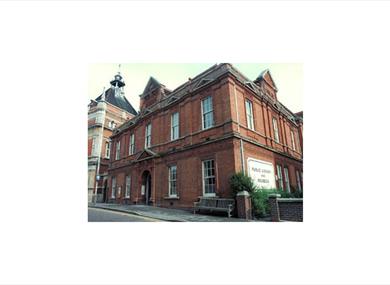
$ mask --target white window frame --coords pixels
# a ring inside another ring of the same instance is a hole
[[[299,192],[303,191],[302,190],[300,175],[298,170],[296,170],[296,174],[297,184]]]
[[[208,197],[215,197],[216,195],[216,167],[215,160],[213,159],[209,159],[207,160],[203,160],[202,163],[202,180],[203,196]],[[213,161],[214,169],[214,176],[205,176],[205,164],[211,161],[212,161]],[[205,180],[207,179],[211,179],[209,178],[214,178],[214,192],[212,193],[206,193],[206,192],[205,185],[206,187]]]
[[[116,148],[115,153],[116,151],[115,156],[115,160],[119,160],[120,158],[120,148],[121,142],[119,141],[117,142],[116,143]]]
[[[95,156],[96,155],[95,151],[96,153],[96,137],[92,137],[92,141],[91,152],[91,156]]]
[[[288,167],[284,167],[284,168],[285,184],[287,192],[290,193],[291,193],[290,184],[289,178],[289,174]]]
[[[148,123],[145,128],[145,148],[150,148],[151,146],[151,123]]]
[[[110,158],[111,144],[111,142],[107,141],[106,140],[105,147],[105,156],[106,158]]]
[[[176,165],[173,165],[169,166],[168,176],[169,188],[169,197],[177,197],[177,167]],[[175,171],[175,176],[173,180],[172,174],[173,168]],[[175,182],[174,193],[173,192],[172,182]]]
[[[171,115],[171,141],[175,140],[179,138],[179,112],[176,112]],[[175,121],[175,116],[177,120]]]
[[[278,121],[277,119],[273,117],[272,119],[274,134],[274,138],[277,143],[281,142],[280,141],[279,132],[278,125]]]
[[[114,199],[116,198],[116,177],[112,177],[111,186],[111,198]]]
[[[135,137],[133,132],[131,135],[130,133],[129,144],[129,155],[133,155],[135,152]]]
[[[96,112],[95,122],[99,124],[102,124],[103,122],[104,115],[104,111],[100,111]]]
[[[125,198],[130,198],[131,188],[131,176],[129,175],[128,174],[125,178]]]
[[[249,99],[245,99],[245,108],[246,112],[247,126],[249,129],[254,130],[254,123],[253,108],[253,104]]]
[[[295,138],[293,130],[290,130],[290,133],[292,145],[293,150],[296,151]]]
[[[283,190],[282,191],[284,190],[283,177],[282,170],[282,166],[277,164],[277,171],[278,183],[279,189]]]
[[[116,124],[113,120],[109,122],[109,127],[113,129],[116,127]]]
[[[211,96],[204,98],[201,102],[202,124],[202,130],[205,130],[214,127],[214,120],[213,105],[213,101]],[[209,126],[205,126],[205,116],[211,113],[211,123]],[[204,105],[206,101],[207,101],[210,100],[210,110],[209,110],[205,112],[204,109]]]

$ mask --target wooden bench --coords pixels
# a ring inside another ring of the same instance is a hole
[[[212,211],[218,211],[227,212],[229,218],[231,217],[235,202],[234,199],[219,198],[211,197],[200,197],[200,199],[198,202],[194,202],[194,215],[196,212],[196,210],[200,210],[202,209]]]

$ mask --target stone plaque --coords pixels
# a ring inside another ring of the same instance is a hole
[[[252,158],[248,158],[247,162],[248,170],[248,175],[253,179],[255,184],[260,188],[267,189],[276,188],[275,178],[274,171],[274,167],[272,163]]]

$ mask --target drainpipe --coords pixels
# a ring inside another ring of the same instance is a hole
[[[241,170],[244,174],[246,173],[244,163],[244,157],[243,142],[241,137],[240,128],[240,124],[238,110],[237,101],[236,86],[234,82],[234,91],[235,103],[236,119],[238,126],[238,131],[240,135],[240,154],[241,166]]]

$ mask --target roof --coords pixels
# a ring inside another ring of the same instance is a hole
[[[295,123],[295,116],[291,111],[278,101],[273,99],[266,95],[262,89],[251,80],[249,79],[229,63],[223,63],[219,64],[216,64],[193,78],[184,83],[172,91],[166,98],[149,107],[144,109],[133,118],[118,127],[114,133],[115,135],[123,131],[129,127],[135,124],[144,117],[153,112],[159,109],[162,109],[178,100],[188,94],[214,82],[224,75],[229,73],[235,77],[240,82],[249,88],[254,92],[272,105],[294,123]],[[144,92],[141,96],[150,93],[146,90],[152,86],[157,86],[154,84],[161,86],[163,85],[152,77],[149,80]],[[267,70],[262,73],[262,75],[266,75]]]
[[[105,101],[109,103],[134,115],[137,115],[137,111],[135,110],[131,104],[124,95],[115,96],[115,92],[114,88],[110,88],[105,91]],[[96,98],[96,102],[97,101],[101,100],[102,96],[102,93],[100,96]]]
[[[259,81],[263,80],[267,81],[265,77],[266,75],[267,73],[270,79],[272,81],[270,82],[272,87],[277,91],[277,88],[275,83],[272,77],[269,69],[267,69],[262,72],[261,73],[256,79],[255,81]]]
[[[302,118],[303,118],[303,111],[302,111],[295,113],[296,116]]]
[[[162,89],[162,90],[165,95],[169,95],[172,91],[169,89],[164,86],[166,85],[161,84],[158,80],[151,76],[148,81],[142,94],[138,96],[142,97],[141,98],[145,97],[150,94],[157,89],[163,88]]]
[[[143,96],[148,94],[158,88],[163,86],[160,82],[153,77],[151,76],[148,81],[147,85],[146,85],[144,90],[142,94],[139,96]]]
[[[296,119],[302,123],[303,123],[303,111],[302,111],[295,113]]]

